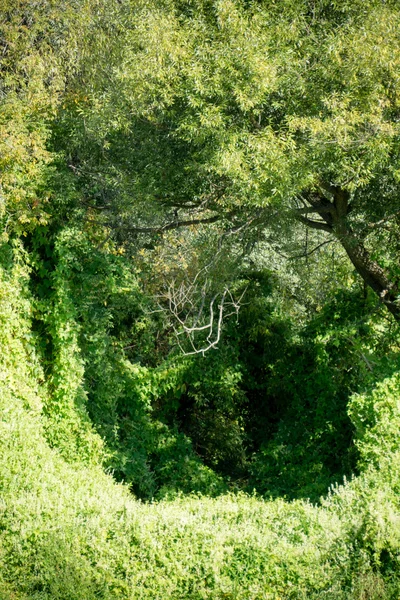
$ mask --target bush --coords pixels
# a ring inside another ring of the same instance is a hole
[[[349,414],[356,430],[356,442],[360,455],[359,466],[364,469],[369,465],[373,465],[378,469],[392,464],[393,458],[400,450],[400,373],[395,371],[392,375],[385,378],[375,386],[363,393],[353,395],[349,405]],[[392,359],[392,369],[398,365],[398,359]]]

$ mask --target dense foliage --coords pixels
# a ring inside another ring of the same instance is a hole
[[[0,596],[6,600],[177,599],[396,599],[400,596],[399,301],[399,65],[400,11],[396,1],[226,0],[77,0],[73,2],[2,0],[0,18]]]

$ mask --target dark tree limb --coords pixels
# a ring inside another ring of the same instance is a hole
[[[323,221],[318,221],[312,220],[302,216],[303,215],[298,215],[297,218],[298,220],[312,229],[324,231],[329,233],[333,233],[333,229],[332,226],[327,223],[321,222]]]
[[[326,240],[323,242],[319,244],[310,250],[297,255],[287,257],[289,261],[290,260],[293,260],[301,258],[306,258],[311,255],[322,247],[333,242],[334,241],[333,237],[332,239]]]
[[[179,220],[173,221],[162,226],[144,227],[140,227],[124,225],[115,225],[115,223],[108,223],[106,224],[114,229],[122,230],[130,233],[150,233],[159,234],[167,231],[189,226],[205,224],[211,224],[221,220],[221,215],[215,215],[211,217],[195,219]]]
[[[310,228],[327,232],[333,234],[343,247],[356,270],[363,280],[378,296],[397,321],[400,321],[400,292],[398,282],[391,279],[387,271],[371,258],[369,251],[365,247],[360,236],[353,231],[347,217],[351,208],[349,191],[328,184],[324,184],[320,187],[331,196],[332,201],[327,199],[321,194],[320,198],[315,192],[303,195],[303,197],[311,206],[297,210],[297,219]],[[316,213],[321,216],[322,221],[315,221],[303,215]]]
[[[333,212],[334,208],[333,206],[316,205],[317,206],[300,208],[296,209],[296,213],[300,214],[300,215],[317,213],[319,214],[323,214],[327,213],[330,214]]]

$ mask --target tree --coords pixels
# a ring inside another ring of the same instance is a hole
[[[400,10],[396,2],[373,0],[366,2],[293,0],[254,2],[194,0],[190,2],[167,0],[163,2],[125,4],[113,13],[118,22],[118,40],[111,37],[113,25],[108,22],[96,41],[84,38],[91,48],[82,54],[82,65],[69,80],[72,101],[66,103],[57,120],[56,151],[63,150],[78,185],[83,203],[95,212],[116,238],[125,241],[199,223],[217,223],[222,231],[275,231],[283,239],[294,221],[334,237],[341,244],[360,276],[376,293],[397,321],[400,317],[396,238],[399,224],[399,122]],[[113,49],[104,54],[104,34]]]

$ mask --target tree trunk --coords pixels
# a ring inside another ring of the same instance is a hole
[[[373,289],[398,322],[400,319],[400,307],[396,300],[399,295],[399,291],[397,285],[389,280],[387,275],[380,265],[371,259],[368,252],[363,245],[350,233],[345,237],[341,236],[337,236],[355,268],[366,284]]]
[[[387,273],[376,261],[372,260],[368,251],[347,222],[347,217],[349,209],[349,192],[328,185],[324,189],[329,192],[332,202],[324,196],[309,195],[305,197],[311,206],[299,210],[299,219],[309,227],[330,232],[339,240],[356,270],[367,286],[371,287],[396,320],[400,322],[400,303],[398,299],[400,292],[397,282],[391,281]],[[315,221],[303,215],[311,212],[317,214],[322,220]]]

